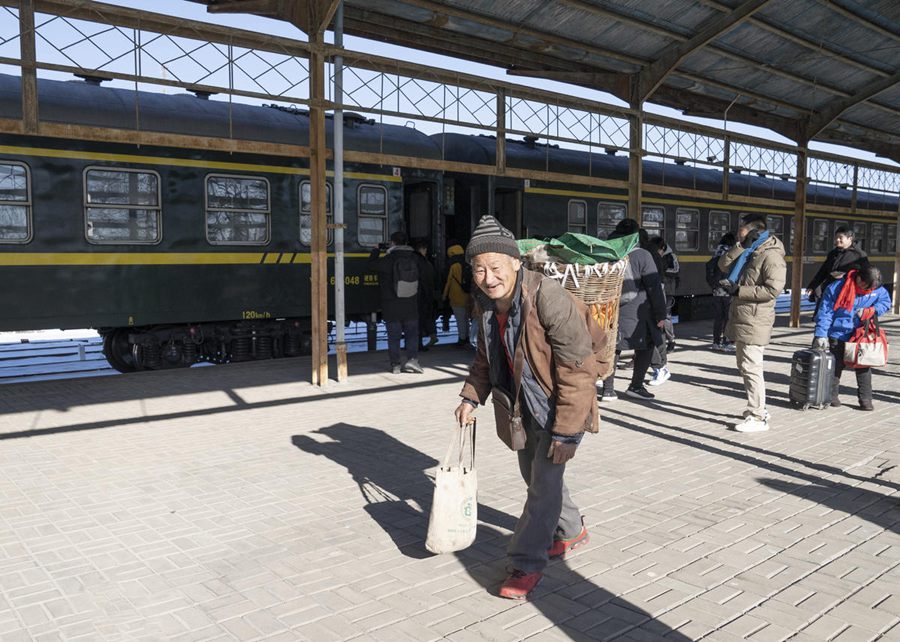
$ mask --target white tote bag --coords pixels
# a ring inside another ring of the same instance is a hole
[[[435,486],[425,546],[428,551],[439,554],[465,549],[473,543],[476,535],[477,519],[477,478],[475,468],[475,423],[474,418],[468,425],[457,428],[442,464],[436,471]]]

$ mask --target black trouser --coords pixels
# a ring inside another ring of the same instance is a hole
[[[633,367],[633,372],[630,387],[635,388],[641,388],[644,384],[644,379],[649,368],[654,351],[654,347],[642,350],[634,350]],[[612,372],[603,382],[604,393],[607,394],[614,392],[614,380],[617,360],[621,352],[617,349]]]
[[[729,318],[729,312],[731,300],[731,296],[713,296],[713,311],[714,315],[713,330],[713,338],[715,344],[723,343],[725,339],[724,332],[726,326]]]
[[[838,397],[839,392],[839,384],[842,373],[845,370],[844,361],[846,342],[833,339],[829,339],[829,343],[830,349],[835,358],[835,369],[832,390],[832,398]],[[866,400],[871,401],[873,397],[872,378],[871,367],[864,368],[854,368],[856,376],[858,390],[857,395],[860,400]]]

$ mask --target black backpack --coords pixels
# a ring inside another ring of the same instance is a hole
[[[706,264],[706,281],[710,288],[714,289],[720,287],[719,282],[724,279],[726,279],[728,275],[720,270],[718,266],[718,262],[721,257],[717,256],[713,256]]]
[[[393,287],[395,295],[399,298],[408,298],[415,297],[418,292],[419,270],[416,258],[412,252],[407,251],[397,252],[394,258],[393,267]]]
[[[451,264],[456,263],[460,264],[461,268],[461,276],[459,280],[453,277],[464,293],[471,293],[473,279],[472,278],[472,270],[470,265],[466,262],[462,256],[453,257]]]

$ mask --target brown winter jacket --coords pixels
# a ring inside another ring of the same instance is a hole
[[[521,286],[521,307],[522,329],[515,349],[516,353],[522,352],[537,382],[548,397],[555,399],[556,409],[555,420],[551,431],[553,435],[572,436],[586,432],[598,432],[599,420],[596,398],[597,363],[592,352],[591,336],[585,321],[585,309],[554,280],[535,272],[524,270],[520,272]],[[486,344],[501,341],[499,336],[484,337],[485,330],[493,334],[495,325],[489,322],[494,313],[491,300],[479,296],[479,307],[484,308],[480,315],[478,349],[460,396],[477,403],[485,404],[493,387],[498,382],[491,382],[491,366]],[[514,412],[520,412],[521,394],[515,401]]]
[[[786,267],[784,246],[777,237],[771,236],[763,242],[749,258],[740,277],[738,290],[732,298],[729,320],[725,333],[731,340],[753,345],[768,345],[775,319],[775,301],[784,288],[786,277]],[[728,274],[734,263],[745,249],[739,244],[721,256],[718,265],[720,270]]]

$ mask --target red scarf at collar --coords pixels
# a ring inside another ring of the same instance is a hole
[[[834,310],[844,309],[852,313],[855,299],[857,296],[864,295],[871,293],[872,289],[865,290],[857,286],[855,279],[858,270],[850,270],[846,276],[845,282],[839,293],[834,306]]]

